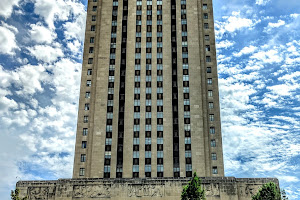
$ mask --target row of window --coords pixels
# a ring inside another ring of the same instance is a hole
[[[90,69],[91,65],[92,63],[93,65],[93,58],[88,58],[88,62],[87,77],[92,76],[92,69]],[[93,2],[96,4],[90,4],[92,8],[92,11],[97,11],[97,5],[96,7],[97,0],[93,0]],[[82,154],[81,153],[80,160],[82,163],[86,162],[86,154]],[[91,96],[91,93],[88,89],[85,94],[85,99],[89,100]],[[87,136],[88,134],[88,128],[84,127],[82,132],[82,136]],[[87,147],[87,141],[82,141],[81,149],[86,149]],[[84,176],[85,174],[85,168],[80,168],[79,174],[80,176]],[[89,103],[85,103],[84,108],[85,111],[89,111],[90,109],[90,105]],[[88,123],[88,113],[85,113],[83,121],[84,123]],[[92,82],[91,80],[87,80],[86,83],[86,87],[91,87]],[[94,48],[95,47],[91,46],[89,48],[89,54],[95,53],[94,52]],[[93,37],[90,37],[90,44],[93,44],[95,40],[95,39],[94,35]],[[92,15],[91,20],[93,22],[95,22],[97,17],[95,16],[97,15]],[[95,31],[95,25],[92,25],[91,27],[91,31]]]
[[[141,12],[142,2],[141,0],[137,0],[136,4],[137,8],[136,15],[136,36],[135,65],[135,75],[134,92],[134,96],[139,98],[135,98],[134,103],[134,112],[133,143],[133,177],[138,177],[139,175],[139,146],[140,124],[139,126],[140,120],[140,74],[141,66],[140,68],[141,61],[140,63],[141,55],[140,57],[141,51],[141,26],[142,20],[141,22],[142,14]]]
[[[147,95],[151,98],[152,94],[151,81],[152,83],[152,67],[149,66],[152,66],[152,31],[152,0],[147,0],[147,19],[146,23],[147,27],[146,36],[146,65],[148,65],[148,70],[146,70],[146,75],[148,79],[146,81],[146,90],[145,92],[147,97]],[[145,165],[152,167],[151,166],[151,158],[149,154],[151,154],[151,135],[152,127],[151,122],[151,110],[148,109],[152,107],[147,105],[147,103],[149,104],[150,103],[151,105],[151,100],[146,98],[146,109],[145,111],[146,113],[150,113],[150,115],[147,116],[145,126],[146,135],[145,140],[145,147],[148,153],[147,157],[149,158],[145,158]],[[151,177],[151,172],[146,172],[145,170],[145,176],[147,177]]]
[[[161,77],[161,81],[157,79],[157,94],[163,94],[163,75],[162,77],[163,71],[163,48],[162,39],[163,35],[162,30],[162,0],[158,1],[157,2],[157,53],[157,75]],[[157,101],[157,143],[161,149],[157,148],[157,176],[159,177],[163,177],[164,168],[163,167],[163,151],[160,150],[163,148],[163,112],[164,111],[159,108],[163,106],[163,99]]]
[[[213,91],[210,89],[212,84],[213,84],[212,78],[210,78],[210,73],[212,73],[212,69],[209,65],[207,68],[208,79],[207,77],[208,93],[208,98],[210,98],[209,101],[213,95]],[[214,123],[215,119],[215,117],[211,110],[207,111],[211,113],[210,115],[209,113],[209,123]],[[213,109],[214,107],[214,102],[212,101],[210,101],[208,103],[208,109]],[[217,147],[216,146],[216,141],[215,139],[211,139],[211,145],[210,143],[211,148]],[[205,45],[205,50],[206,54],[209,54],[210,50],[210,45],[208,44]],[[214,174],[218,174],[218,171],[217,166],[213,166],[212,169],[212,173]],[[210,55],[206,55],[206,62],[207,64],[211,62],[212,62],[211,57]],[[211,153],[211,160],[217,160],[217,154],[215,153]],[[214,127],[210,127],[209,132],[211,134],[215,134],[215,129]],[[208,18],[208,13],[205,12],[203,15],[204,20],[207,20]],[[204,29],[209,29],[209,23],[205,22],[204,25]],[[203,10],[207,10],[208,8],[207,4],[203,4]],[[209,35],[205,35],[204,38],[205,41],[209,41]]]
[[[179,119],[178,112],[178,87],[177,80],[178,82],[177,69],[177,37],[176,26],[177,22],[176,17],[176,0],[171,0],[171,34],[172,62],[172,107],[173,129],[173,176],[176,177],[180,177],[179,152],[179,132],[178,117]],[[187,36],[185,36],[182,42],[182,47],[187,47]],[[183,32],[186,32],[186,25],[182,25],[182,28]],[[184,99],[186,99],[190,95],[186,94]],[[184,63],[186,63],[187,59],[188,58],[184,58]],[[186,13],[182,13],[183,16]]]
[[[184,122],[185,139],[184,137],[185,145],[185,164],[186,176],[191,178],[192,174],[192,167],[191,146],[191,132],[190,119],[190,115],[185,115]],[[182,54],[183,62],[184,70],[183,68],[184,73],[183,78],[183,87],[184,103],[185,111],[190,111],[190,101],[189,92],[190,94],[189,85],[189,74],[188,53],[188,46],[186,43],[186,45],[182,47]],[[186,0],[181,0],[181,15],[182,37],[182,41],[188,42],[187,41],[187,25],[186,12],[187,14],[186,5]]]
[[[110,55],[109,68],[108,92],[107,106],[106,125],[105,153],[104,162],[104,178],[109,178],[110,176],[111,151],[112,139],[112,128],[113,118],[114,94],[115,66],[115,62],[116,42],[117,20],[117,19],[118,1],[113,0],[113,12],[112,16],[111,33]]]

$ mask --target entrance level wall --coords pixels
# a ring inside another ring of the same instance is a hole
[[[84,179],[61,179],[53,181],[19,181],[15,186],[20,189],[20,196],[23,197],[28,196],[30,200],[112,200],[148,200],[180,200],[180,196],[182,191],[183,186],[187,184],[190,179],[184,178],[142,179],[99,179],[88,178]],[[251,200],[251,196],[255,194],[262,185],[269,182],[273,182],[279,185],[278,179],[274,178],[245,178],[223,177],[203,177],[202,180],[202,184],[205,190],[207,200]]]

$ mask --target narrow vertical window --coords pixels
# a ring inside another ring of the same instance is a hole
[[[218,174],[218,170],[216,166],[215,165],[212,169],[212,173],[214,174]]]
[[[81,154],[81,162],[86,162],[86,154]]]
[[[94,43],[94,37],[90,37],[90,43]]]
[[[214,114],[210,114],[209,116],[209,120],[212,121],[214,121]]]
[[[82,141],[82,145],[80,146],[84,149],[87,148],[87,142],[86,141]]]
[[[85,168],[80,168],[79,175],[80,176],[84,176],[85,174]]]
[[[207,80],[207,84],[210,85],[212,85],[212,78],[208,78]]]
[[[83,136],[86,136],[88,133],[88,128],[83,128]]]
[[[84,116],[84,123],[88,123],[88,116]]]
[[[214,140],[211,140],[211,147],[216,147],[216,140],[212,139]]]

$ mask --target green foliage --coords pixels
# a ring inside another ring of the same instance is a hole
[[[19,189],[17,188],[13,191],[12,189],[11,194],[11,200],[27,200],[28,198],[27,197],[21,198],[19,196]]]
[[[264,184],[260,190],[259,190],[257,194],[252,197],[252,200],[281,200],[281,193],[278,187],[275,183],[271,182]]]
[[[195,171],[194,176],[191,181],[189,181],[188,185],[184,186],[181,195],[181,200],[205,200],[205,192],[201,185],[201,181]]]

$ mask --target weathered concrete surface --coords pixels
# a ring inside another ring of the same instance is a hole
[[[30,200],[71,200],[75,199],[79,200],[103,200],[107,199],[114,200],[134,200],[138,199],[165,200],[179,200],[183,185],[187,184],[189,179],[185,178],[165,178],[161,179],[157,178],[149,179],[99,179],[87,178],[85,179],[61,179],[53,181],[20,181],[15,185],[20,189],[20,193],[22,197],[27,195]],[[245,178],[223,177],[206,177],[202,179],[202,183],[205,189],[207,200],[250,200],[252,195],[254,195],[263,184],[271,181],[279,185],[278,179],[274,178]]]

